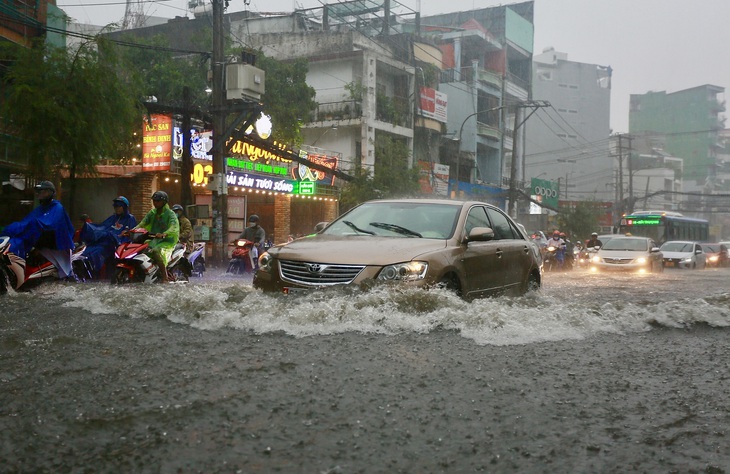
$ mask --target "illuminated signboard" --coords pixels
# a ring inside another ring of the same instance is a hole
[[[266,163],[251,162],[243,157],[239,158],[230,157],[226,159],[228,168],[234,168],[238,170],[260,172],[274,174],[284,176],[288,176],[288,166],[277,166]]]
[[[170,166],[172,153],[172,117],[168,115],[158,114],[153,114],[144,118],[142,156],[142,161],[143,171],[166,171],[170,170]]]
[[[195,129],[190,129],[190,150],[191,158],[199,160],[212,161],[212,131],[199,131]],[[183,140],[183,136],[180,127],[174,127],[173,132],[173,159],[182,160]]]
[[[234,186],[245,187],[260,190],[287,193],[293,193],[295,183],[290,180],[282,179],[274,177],[247,173],[235,171],[229,171],[226,176],[226,181],[229,186]]]
[[[208,185],[208,175],[213,174],[213,168],[212,164],[204,163],[195,163],[193,167],[193,171],[191,175],[191,182],[196,185]]]
[[[661,218],[657,216],[645,216],[647,217],[635,218],[630,218],[624,219],[625,223],[622,225],[628,225],[643,226],[654,225],[652,226],[660,225],[661,221]]]
[[[334,185],[334,175],[330,173],[329,174],[324,171],[316,170],[302,163],[299,163],[292,167],[292,177],[299,181],[308,181],[317,182],[330,185]],[[301,150],[299,154],[302,158],[306,159],[316,164],[320,165],[333,171],[337,170],[339,161],[338,157],[311,153]]]
[[[295,194],[306,195],[314,195],[316,190],[316,186],[315,182],[309,181],[297,181],[294,192]]]

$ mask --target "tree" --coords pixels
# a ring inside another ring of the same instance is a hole
[[[302,137],[300,131],[301,121],[317,108],[317,104],[314,99],[316,91],[306,83],[306,77],[308,70],[307,60],[299,59],[289,62],[283,62],[267,57],[261,52],[257,52],[257,59],[256,66],[264,70],[266,74],[265,93],[262,98],[265,113],[272,117],[273,129],[272,138],[278,141],[296,146],[302,145]]]
[[[598,223],[597,215],[602,212],[596,203],[583,201],[585,202],[578,202],[574,208],[570,209],[561,209],[561,213],[557,217],[561,231],[566,232],[573,242],[587,238],[591,233],[596,231]]]
[[[419,172],[417,168],[408,168],[409,151],[405,142],[394,139],[386,135],[379,135],[376,139],[375,156],[375,176],[373,177],[369,170],[360,167],[355,170],[355,179],[344,185],[340,199],[340,211],[344,212],[367,200],[374,199],[415,196],[419,190]]]
[[[74,202],[74,178],[83,173],[93,174],[100,159],[125,153],[129,146],[128,138],[138,124],[141,113],[134,83],[122,80],[117,73],[119,62],[111,50],[102,54],[105,44],[102,38],[82,44],[76,51],[68,51],[39,43],[28,49],[7,42],[1,46],[5,57],[12,60],[2,83],[5,100],[2,105],[4,126],[18,138],[17,153],[27,158],[28,171],[31,176],[58,181],[61,169],[67,169],[71,179],[70,202]]]

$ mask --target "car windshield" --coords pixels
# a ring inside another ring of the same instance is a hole
[[[719,244],[715,245],[705,244],[701,246],[703,250],[704,251],[708,253],[716,253],[720,252],[720,246]]]
[[[691,252],[693,248],[693,244],[685,242],[666,242],[661,248],[662,251],[673,252]]]
[[[617,238],[613,238],[605,243],[602,248],[603,250],[622,251],[646,251],[648,248],[647,240],[643,239],[635,239]]]
[[[446,239],[453,235],[462,205],[442,203],[406,202],[371,202],[359,206],[335,221],[321,233],[327,235],[372,235],[396,237]]]

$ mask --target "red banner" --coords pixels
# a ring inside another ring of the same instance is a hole
[[[153,114],[149,117],[145,116],[144,120],[142,154],[142,159],[143,171],[169,171],[170,167],[172,152],[172,117],[167,115],[157,114]]]

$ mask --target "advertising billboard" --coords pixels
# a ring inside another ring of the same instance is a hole
[[[531,178],[531,189],[530,193],[533,198],[539,202],[553,208],[558,208],[559,198],[559,183],[550,180],[546,180],[535,178]]]
[[[169,115],[157,114],[153,114],[144,117],[142,153],[142,161],[143,171],[169,171],[171,162],[172,152],[172,117]]]

